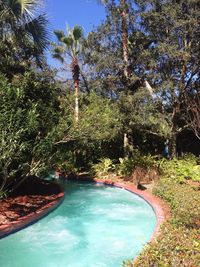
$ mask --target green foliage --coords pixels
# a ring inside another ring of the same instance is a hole
[[[200,255],[198,235],[199,235],[199,231],[196,229],[191,230],[184,227],[175,227],[167,223],[162,227],[162,232],[158,239],[155,240],[147,246],[144,250],[134,262],[130,261],[125,262],[123,266],[126,267],[148,267],[152,266],[157,267],[175,267],[179,266],[184,267],[193,267],[199,266],[200,259],[199,255]]]
[[[119,162],[120,162],[117,166],[117,172],[120,176],[124,176],[125,177],[130,176],[133,171],[135,167],[134,163],[135,163],[133,159],[132,158],[128,159],[130,158],[119,158]]]
[[[129,267],[138,267],[142,266],[147,267],[151,266],[160,267],[162,266],[169,267],[183,266],[188,267],[198,266],[200,260],[199,231],[199,227],[200,209],[199,205],[200,199],[200,194],[190,186],[178,183],[173,179],[166,178],[160,180],[158,184],[154,190],[155,194],[167,201],[171,207],[172,213],[171,219],[163,225],[159,236],[154,241],[147,245],[143,251],[135,261],[128,261],[124,263],[124,266]]]
[[[0,191],[0,200],[7,197],[7,195],[4,191]]]
[[[13,190],[29,175],[37,174],[45,168],[53,148],[53,136],[52,132],[54,125],[58,122],[57,117],[57,112],[58,104],[54,84],[50,85],[50,79],[38,74],[37,76],[31,72],[25,75],[25,77],[21,77],[20,84],[17,80],[15,84],[11,84],[2,76],[0,76],[0,127],[2,130],[0,133],[1,146],[0,147],[0,191],[7,193]]]
[[[125,1],[127,7],[126,11],[127,15],[128,47],[127,59],[129,75],[128,79],[124,79],[123,42],[122,34],[123,30],[122,15],[124,6],[121,6],[121,1],[104,1],[107,14],[106,20],[95,30],[88,35],[84,57],[86,63],[90,66],[91,70],[88,74],[91,86],[97,91],[107,96],[117,99],[120,103],[124,131],[133,138],[133,144],[141,148],[145,151],[145,147],[157,148],[155,144],[159,142],[164,143],[164,139],[168,138],[170,141],[170,153],[176,154],[177,137],[187,129],[193,130],[194,134],[198,137],[199,121],[198,104],[199,88],[199,51],[198,47],[199,41],[199,36],[195,33],[199,32],[198,15],[199,6],[197,1],[157,1],[139,0],[134,2],[129,0]],[[153,87],[150,92],[145,84],[147,81]],[[138,135],[143,137],[141,139],[136,136]],[[191,99],[190,106],[188,99]]]
[[[77,130],[79,135],[83,140],[88,141],[93,140],[100,143],[105,140],[109,141],[110,140],[116,139],[119,134],[120,128],[121,127],[120,116],[119,110],[117,106],[113,101],[98,95],[92,91],[88,96],[85,96],[82,103],[82,107],[80,109],[80,117],[79,126]]]
[[[192,155],[188,154],[190,155],[186,155],[182,158],[180,159],[175,158],[169,161],[170,160],[164,159],[160,160],[160,162],[159,166],[161,170],[166,177],[169,177],[176,180],[181,183],[185,182],[186,179],[191,179],[194,181],[200,181],[200,165],[197,165],[197,158],[193,155]]]
[[[83,38],[83,30],[81,26],[75,25],[72,29],[66,28],[67,32],[65,36],[65,33],[63,31],[59,30],[55,30],[54,33],[56,35],[58,42],[59,43],[52,43],[53,49],[53,57],[59,59],[63,62],[66,60],[66,57],[70,57],[72,60],[72,61],[76,59],[78,62],[78,57],[82,46],[81,42]]]
[[[48,40],[47,18],[45,14],[39,14],[40,1],[30,0],[25,0],[21,1],[15,0],[11,1],[5,0],[0,2],[0,68],[0,72],[6,74],[8,78],[13,78],[14,75],[21,73],[25,73],[25,71],[35,64],[41,67],[44,63],[44,59],[43,54],[44,50],[48,47],[49,39]]]
[[[188,178],[195,180],[199,179],[199,172],[195,172],[199,166],[197,163],[197,158],[194,156],[189,154],[180,159],[167,160],[165,159],[158,160],[156,164],[163,175],[154,189],[154,193],[169,203],[172,213],[170,220],[164,224],[157,239],[150,243],[134,261],[130,260],[123,263],[124,267],[138,267],[142,266],[147,267],[151,266],[160,267],[162,266],[169,267],[183,266],[188,267],[198,266],[200,260],[199,255],[199,231],[200,205],[199,207],[200,199],[200,195],[198,189],[183,182]]]
[[[165,138],[169,137],[170,131],[169,123],[167,114],[163,114],[159,111],[158,107],[159,103],[155,103],[155,101],[146,89],[141,89],[136,92],[132,95],[127,96],[121,93],[120,101],[119,103],[121,112],[123,112],[123,119],[126,123],[125,128],[127,132],[133,132],[137,130],[140,134],[144,135],[145,133],[157,136],[158,139],[160,137]]]
[[[110,156],[113,148],[116,141],[119,137],[121,126],[119,111],[116,104],[112,101],[96,94],[93,92],[88,95],[80,95],[80,100],[79,121],[78,125],[75,123],[73,114],[74,112],[74,95],[69,94],[61,99],[61,110],[59,123],[55,128],[55,132],[57,136],[57,142],[58,156],[57,158],[61,157],[65,160],[72,162],[77,167],[87,167],[93,163],[95,163],[101,158]]]
[[[112,160],[108,158],[104,158],[100,160],[100,162],[94,165],[93,165],[92,169],[97,177],[103,178],[103,177],[108,175],[111,171],[114,171],[115,167],[115,165],[114,165]]]
[[[191,129],[193,128],[191,124],[185,122],[185,115],[188,105],[187,97],[182,96],[198,95],[197,82],[199,78],[198,67],[198,63],[195,59],[199,58],[199,50],[196,46],[200,39],[195,34],[198,30],[198,14],[199,6],[197,1],[173,1],[169,0],[165,1],[145,1],[138,1],[139,5],[141,4],[141,17],[144,30],[150,37],[150,41],[153,45],[149,47],[150,59],[146,61],[150,68],[151,77],[154,75],[155,83],[159,91],[164,112],[170,117],[171,131],[170,137],[172,154],[175,155],[176,146],[175,148],[177,135],[184,130],[184,127]]]
[[[161,197],[167,201],[170,205],[172,209],[173,215],[172,221],[177,225],[185,225],[188,227],[197,227],[199,222],[200,214],[200,207],[198,203],[200,202],[200,196],[199,192],[193,189],[192,187],[185,184],[180,184],[176,182],[173,178],[171,178],[166,179],[161,179],[154,191],[156,195],[160,196]]]
[[[74,164],[68,161],[65,161],[60,164],[57,164],[56,166],[57,170],[59,170],[62,174],[67,175],[74,175],[78,174],[78,168],[75,167]]]
[[[119,175],[127,177],[128,176],[130,176],[135,169],[136,167],[140,167],[146,170],[151,170],[149,169],[157,167],[157,163],[155,159],[155,158],[150,155],[142,155],[138,150],[134,150],[132,153],[132,157],[130,158],[121,158],[119,159],[120,163],[117,167],[118,173]]]

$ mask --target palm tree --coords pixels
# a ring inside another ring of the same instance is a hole
[[[32,53],[39,61],[39,57],[47,47],[49,41],[48,38],[47,23],[47,19],[45,14],[38,14],[39,9],[41,1],[39,0],[0,0],[0,41],[8,44],[12,44],[13,51],[15,47],[20,47],[24,51],[31,47]]]
[[[53,51],[53,57],[58,59],[59,60],[63,63],[68,59],[70,58],[71,62],[71,67],[72,75],[74,83],[75,97],[75,122],[78,123],[79,117],[79,101],[78,97],[79,93],[79,88],[80,70],[78,57],[82,48],[81,42],[83,38],[83,32],[82,27],[78,26],[73,26],[75,27],[74,28],[70,30],[67,26],[67,34],[65,35],[63,31],[58,30],[54,31],[55,34],[58,40],[58,44],[52,43],[52,44],[54,48]]]

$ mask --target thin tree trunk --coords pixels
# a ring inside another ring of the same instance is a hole
[[[176,125],[173,125],[172,128],[171,132],[170,145],[170,157],[173,158],[177,155],[177,145],[176,147],[177,141],[177,132]]]
[[[75,96],[75,123],[77,124],[79,120],[79,100],[78,96],[79,86],[79,80],[75,80],[74,82]]]
[[[183,64],[181,69],[181,73],[180,86],[179,99],[181,105],[181,102],[183,99],[185,92],[185,77],[187,69],[185,61],[183,61]]]
[[[127,82],[128,82],[129,73],[128,69],[129,65],[129,60],[128,41],[128,15],[129,11],[127,6],[126,4],[126,0],[120,0],[120,4],[122,8],[122,14],[121,12],[122,22],[122,44],[123,56],[124,68],[123,73],[124,71],[124,76]],[[124,157],[127,157],[128,155],[129,139],[128,141],[127,133],[124,133]]]
[[[122,14],[121,12],[122,22],[122,46],[123,52],[124,70],[124,75],[126,79],[128,79],[129,73],[128,69],[129,65],[129,59],[128,42],[128,18],[129,12],[128,7],[126,3],[126,0],[120,0],[120,4],[122,8]]]
[[[129,141],[126,133],[124,133],[124,157],[128,157],[129,151]]]
[[[74,91],[75,99],[75,123],[78,124],[79,118],[79,81],[80,73],[80,69],[77,58],[74,58],[72,62],[72,71],[74,83],[74,87],[75,93]]]
[[[176,156],[177,152],[177,146],[176,148],[178,132],[179,132],[181,131],[176,128],[178,128],[177,124],[178,124],[179,117],[181,113],[181,106],[183,103],[183,102],[185,94],[184,88],[185,90],[185,78],[186,72],[187,70],[185,61],[184,60],[181,69],[181,73],[179,87],[179,95],[176,100],[174,100],[173,112],[172,117],[172,124],[170,146],[170,153],[172,157]]]

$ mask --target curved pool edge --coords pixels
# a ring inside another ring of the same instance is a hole
[[[123,183],[115,182],[108,180],[99,179],[95,178],[93,182],[116,187],[124,189],[128,191],[137,195],[145,200],[153,209],[155,213],[157,222],[153,233],[149,241],[151,242],[158,234],[160,230],[160,227],[163,223],[169,216],[169,207],[159,198],[145,191],[138,190],[136,186],[132,185],[128,185]],[[20,219],[9,224],[0,226],[0,239],[1,239],[7,236],[25,228],[33,224],[39,220],[46,216],[57,208],[62,202],[64,198],[65,194],[61,186],[57,184],[60,188],[61,192],[56,196],[59,198],[54,201],[49,203],[38,210],[20,218]]]
[[[170,211],[169,207],[163,200],[156,196],[148,192],[139,190],[136,186],[117,182],[112,182],[114,181],[100,179],[94,178],[94,182],[96,183],[100,183],[105,185],[112,186],[124,189],[128,191],[137,195],[145,200],[152,208],[156,216],[157,223],[153,233],[149,241],[150,242],[154,241],[153,240],[159,233],[161,225],[169,218]]]
[[[0,239],[1,239],[9,235],[17,232],[35,223],[39,220],[46,216],[55,210],[61,204],[64,199],[65,194],[62,187],[58,184],[56,184],[59,188],[60,189],[60,193],[57,194],[57,199],[45,205],[36,211],[29,214],[20,218],[16,221],[14,221],[9,224],[5,224],[0,226]]]

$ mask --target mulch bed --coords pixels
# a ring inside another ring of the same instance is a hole
[[[45,206],[52,202],[54,202],[59,199],[60,199],[60,195],[61,191],[59,186],[55,184],[47,182],[35,177],[30,177],[14,194],[6,199],[0,200],[0,226],[5,225],[11,224],[16,221],[23,217],[33,213],[41,209]]]

